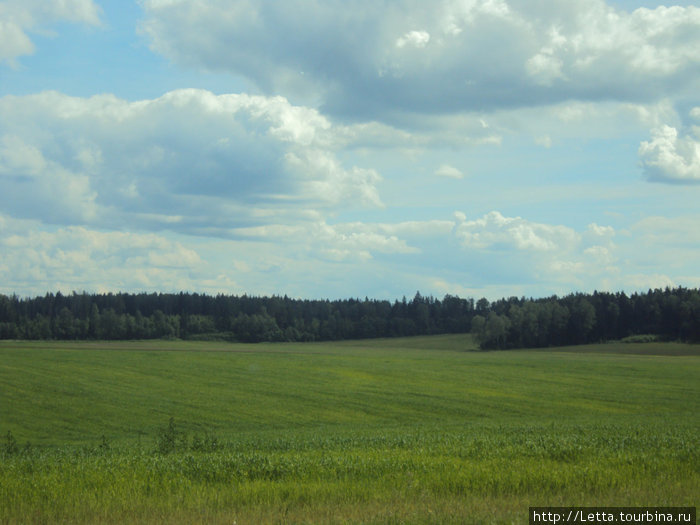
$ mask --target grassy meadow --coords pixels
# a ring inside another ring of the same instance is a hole
[[[0,342],[0,523],[527,523],[529,505],[697,506],[700,492],[700,346],[665,343],[593,345],[558,349],[477,352],[468,335],[303,344],[237,344],[172,341],[120,342]]]

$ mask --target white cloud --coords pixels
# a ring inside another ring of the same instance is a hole
[[[17,217],[33,218],[60,224],[83,224],[89,220],[104,227],[166,228],[223,235],[240,224],[267,223],[283,212],[288,220],[304,220],[315,211],[359,207],[382,207],[376,184],[382,179],[377,170],[343,163],[337,156],[338,136],[346,136],[315,110],[292,105],[283,98],[240,95],[216,95],[202,90],[182,90],[168,93],[156,99],[130,102],[108,95],[79,99],[53,92],[21,97],[0,97],[0,206]]]
[[[592,235],[596,237],[603,237],[601,238],[611,237],[615,235],[614,227],[606,226],[600,226],[594,223],[589,224],[587,232]]]
[[[698,286],[698,281],[693,270],[700,265],[700,258],[697,247],[700,242],[700,230],[697,226],[700,222],[700,215],[689,215],[667,216],[651,215],[631,225],[625,235],[620,235],[615,246],[616,264],[621,270],[619,275],[614,280],[614,289],[638,290],[670,286]]]
[[[561,59],[553,55],[551,49],[547,49],[540,52],[526,61],[526,69],[528,74],[534,78],[536,83],[546,86],[551,86],[557,79],[566,80],[566,76],[561,72],[564,64]]]
[[[71,170],[58,162],[47,160],[38,148],[13,135],[0,136],[0,202],[5,210],[12,210],[19,217],[31,217],[37,212],[49,221],[58,222],[80,223],[94,219],[97,215],[96,196],[89,179],[85,174]]]
[[[277,224],[239,229],[236,240],[200,238],[176,234],[107,232],[85,227],[47,227],[36,221],[14,219],[0,214],[0,293],[44,294],[47,290],[76,291],[174,291],[183,290],[225,293],[288,294],[303,297],[349,297],[361,292],[374,296],[375,286],[390,286],[392,297],[414,287],[409,276],[393,272],[386,267],[386,261],[407,256],[420,256],[420,250],[410,245],[397,231],[416,232],[417,239],[436,231],[434,225],[412,224],[381,225],[356,223],[331,224],[320,222],[291,225]],[[440,230],[449,233],[449,226]]]
[[[355,201],[364,205],[381,207],[382,203],[375,185],[382,179],[376,171],[369,169],[354,168],[348,171],[344,169],[333,155],[321,150],[308,150],[299,154],[295,153],[289,153],[284,157],[291,172],[296,173],[301,182],[302,189],[300,193],[306,196],[325,201],[331,205],[336,205],[342,202]]]
[[[700,128],[696,128],[693,135],[680,136],[676,128],[665,125],[652,130],[652,140],[642,142],[639,148],[639,152],[645,172],[650,180],[666,182],[689,183],[700,183]]]
[[[2,0],[0,4],[0,62],[6,61],[13,65],[16,58],[20,56],[32,54],[36,49],[27,32],[40,31],[45,32],[47,27],[58,22],[64,21],[92,25],[100,25],[101,8],[91,0],[65,0],[57,1],[35,0]]]
[[[636,152],[648,179],[664,182],[700,181],[700,114],[697,103],[700,36],[699,7],[617,10],[601,0],[459,0],[378,2],[223,0],[143,0],[142,31],[153,49],[191,71],[174,70],[177,75],[211,71],[237,82],[244,77],[260,96],[184,89],[146,100],[130,101],[109,94],[80,99],[53,92],[0,98],[0,211],[0,283],[22,276],[21,291],[80,286],[80,276],[94,288],[239,290],[242,281],[250,292],[332,296],[460,290],[477,295],[543,294],[630,286],[635,282],[686,282],[697,266],[698,217],[652,217],[630,226],[642,206],[660,215],[679,188],[634,184],[635,150],[650,129],[652,133]],[[32,39],[62,21],[99,25],[100,10],[92,0],[0,0],[0,60],[10,63],[33,50]],[[436,182],[435,177],[462,179],[469,173],[469,192],[464,184]],[[693,206],[686,191],[682,206]],[[551,219],[565,208],[566,219]]]
[[[12,65],[15,57],[32,54],[35,48],[29,37],[18,24],[6,20],[0,19],[0,61],[9,61]]]
[[[567,226],[534,222],[520,217],[507,217],[497,211],[493,211],[477,219],[467,221],[464,214],[457,215],[453,234],[462,247],[463,256],[477,269],[478,282],[495,284],[488,295],[493,296],[493,290],[504,289],[504,283],[512,283],[512,291],[508,295],[522,291],[530,294],[536,289],[549,291],[535,294],[554,293],[568,293],[574,290],[609,289],[611,282],[619,282],[620,272],[620,247],[610,241],[615,234],[613,227],[592,224],[583,232]]]
[[[444,0],[428,5],[418,0],[401,0],[391,5],[363,0],[349,4],[337,1],[320,4],[302,0],[293,0],[272,6],[259,0],[183,0],[175,4],[145,0],[143,30],[150,39],[152,48],[177,63],[214,70],[223,70],[247,77],[268,93],[283,93],[292,99],[315,100],[329,113],[358,117],[364,115],[391,120],[401,113],[440,114],[496,108],[546,105],[572,99],[594,101],[608,99],[635,102],[656,100],[657,94],[692,93],[700,57],[700,8],[690,6],[636,10],[630,13],[614,9],[601,0],[546,1],[533,4],[525,0]],[[420,48],[420,53],[405,51]]]
[[[457,227],[456,235],[466,247],[481,249],[504,249],[515,248],[519,250],[530,250],[550,252],[561,251],[569,251],[573,245],[579,242],[580,236],[573,230],[564,226],[556,226],[530,222],[519,217],[505,217],[497,211],[492,211],[479,219],[463,222]]]
[[[204,270],[205,265],[196,251],[158,235],[120,232],[104,232],[82,227],[70,227],[47,231],[34,221],[23,221],[4,217],[0,222],[0,245],[3,255],[0,271],[1,293],[19,291],[23,293],[44,294],[47,290],[78,291],[86,289],[94,291],[141,290],[165,290],[174,291],[192,288],[192,278]]]
[[[435,176],[457,179],[463,179],[464,175],[461,171],[454,167],[447,164],[443,164],[434,172]]]
[[[433,294],[456,293],[465,296],[497,298],[502,296],[562,294],[577,290],[633,290],[672,283],[690,284],[687,277],[697,265],[698,218],[694,216],[672,218],[652,216],[632,226],[628,235],[617,235],[612,227],[593,223],[580,231],[567,226],[537,222],[493,212],[469,221],[465,213],[455,212],[454,219],[387,223],[350,222],[331,224],[323,220],[291,223],[280,222],[233,230],[234,240],[201,238],[169,233],[128,233],[75,226],[54,228],[32,220],[20,220],[0,215],[0,293],[42,294],[47,290],[120,290],[195,291],[268,294],[285,293],[307,297],[381,296],[398,297],[414,289]]]
[[[394,225],[351,223],[346,223],[331,225],[322,220],[322,222],[301,224],[292,226],[279,224],[236,229],[235,234],[240,237],[274,242],[280,245],[296,245],[313,254],[321,254],[325,258],[340,260],[356,257],[365,260],[372,258],[373,254],[403,254],[418,253],[418,249],[407,244],[406,240],[399,237],[399,231],[406,233],[406,225]]]
[[[0,136],[0,175],[11,176],[26,176],[33,177],[39,175],[46,167],[46,162],[40,150],[33,146],[26,143],[19,137],[10,135]]]
[[[423,48],[427,45],[430,40],[430,34],[425,31],[415,31],[415,30],[407,33],[396,41],[396,47],[402,48],[407,46],[411,46],[417,48]]]
[[[605,265],[614,263],[617,259],[613,254],[611,248],[604,246],[592,246],[585,249],[583,253],[587,256],[591,258],[599,264],[603,264]]]

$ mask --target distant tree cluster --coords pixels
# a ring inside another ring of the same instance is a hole
[[[559,298],[555,296],[538,300],[512,298],[500,300],[489,305],[487,313],[477,313],[472,319],[472,333],[478,340],[482,348],[505,348],[540,347],[581,344],[624,339],[635,335],[652,334],[663,339],[693,342],[700,341],[700,293],[697,289],[665,288],[628,296],[624,293],[612,293],[574,294]]]
[[[417,294],[410,300],[393,301],[364,299],[330,300],[302,300],[285,297],[217,296],[185,293],[173,294],[78,294],[64,295],[59,293],[32,298],[0,295],[0,339],[53,339],[72,340],[79,339],[112,340],[166,338],[201,339],[221,339],[244,342],[283,341],[309,341],[406,336],[469,331],[474,310],[474,301],[447,295],[441,300]]]
[[[624,293],[573,294],[560,298],[555,296],[543,299],[509,298],[490,303],[485,297],[477,301],[446,295],[442,300],[417,294],[410,300],[391,301],[370,299],[306,300],[275,296],[266,297],[190,294],[127,294],[49,293],[42,297],[28,298],[0,295],[0,339],[112,340],[165,338],[212,339],[248,342],[316,341],[471,332],[484,349],[495,349],[567,345],[623,339],[634,335],[651,334],[669,340],[700,341],[700,292],[694,289],[666,288],[628,296]]]

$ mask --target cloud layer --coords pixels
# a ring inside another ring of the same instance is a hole
[[[285,93],[306,103],[317,103],[332,115],[396,118],[396,112],[440,113],[551,104],[570,99],[650,101],[660,92],[687,94],[699,88],[696,71],[700,61],[700,9],[695,7],[662,7],[624,12],[607,5],[601,0],[533,3],[522,0],[444,0],[429,5],[417,0],[404,0],[390,4],[359,0],[351,3],[335,1],[320,4],[306,0],[293,0],[280,5],[258,1],[182,0],[171,2],[145,0],[143,30],[149,37],[153,49],[179,64],[206,69],[227,71],[250,78],[264,93]]]
[[[288,294],[303,297],[354,297],[373,289],[373,296],[395,298],[416,289],[435,294],[450,293],[494,299],[506,295],[539,296],[552,293],[564,294],[577,290],[634,290],[662,286],[700,286],[692,270],[700,261],[697,249],[697,216],[674,219],[650,216],[623,232],[593,223],[580,230],[558,224],[548,224],[505,215],[495,210],[477,218],[457,211],[453,219],[388,223],[347,223],[309,222],[292,226],[278,224],[242,229],[234,240],[214,240],[169,232],[151,233],[108,231],[82,226],[47,228],[34,220],[20,220],[0,215],[0,247],[4,256],[0,260],[0,293],[42,294],[47,290],[136,291],[167,291],[190,290],[212,293]],[[640,244],[656,247],[640,258],[636,250]]]
[[[114,13],[91,0],[0,0],[0,66],[21,85],[22,67],[48,79],[26,85],[51,85],[52,70],[41,59],[41,39],[68,23],[95,28],[67,43],[55,34],[56,56],[75,56],[76,67],[62,77],[62,90],[84,62],[85,71],[66,92],[82,93],[97,59],[101,66],[125,52],[130,59],[99,71],[139,79],[144,71],[126,68],[140,59],[133,46],[150,47],[149,78],[163,78],[164,91],[145,97],[127,93],[75,97],[56,91],[0,93],[0,292],[41,294],[49,290],[180,290],[327,297],[368,296],[393,298],[416,292],[496,297],[698,284],[697,191],[700,187],[700,8],[694,6],[623,10],[599,0],[460,0],[379,2],[223,0],[141,0],[141,20],[131,19],[127,37],[112,30]],[[91,44],[120,39],[120,47],[89,49]],[[241,80],[251,93],[229,93]]]
[[[15,216],[62,224],[92,223],[112,228],[124,225],[226,235],[231,228],[270,222],[275,216],[298,221],[329,209],[382,206],[376,186],[381,177],[374,169],[345,165],[335,156],[335,132],[329,121],[314,110],[292,105],[280,97],[255,97],[244,95],[217,95],[201,90],[183,90],[168,93],[158,99],[128,102],[109,95],[81,99],[50,92],[24,97],[0,98],[0,205]]]
[[[639,8],[629,13],[598,0],[534,3],[518,0],[443,0],[430,6],[416,0],[404,0],[391,5],[361,0],[351,3],[327,2],[322,5],[306,0],[293,0],[281,6],[258,1],[182,0],[171,2],[148,0],[143,3],[145,15],[141,28],[154,50],[180,65],[198,69],[227,72],[249,79],[263,94],[283,93],[292,100],[321,110],[325,115],[348,120],[377,120],[413,130],[426,126],[426,117],[461,114],[489,115],[540,106],[545,108],[569,103],[654,105],[663,98],[693,99],[700,90],[697,72],[700,66],[700,7]],[[671,122],[659,122],[649,130],[650,140],[640,142],[639,155],[648,178],[660,182],[690,183],[697,179],[695,135],[670,136]],[[549,149],[558,130],[547,130],[531,140]],[[434,173],[458,178],[457,172],[447,172],[442,165]],[[491,140],[500,140],[498,134],[491,133]]]

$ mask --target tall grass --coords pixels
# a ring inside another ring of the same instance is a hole
[[[700,440],[693,426],[655,424],[650,426],[620,425],[480,427],[442,432],[438,428],[408,429],[369,433],[303,434],[285,437],[251,436],[246,440],[227,443],[213,453],[179,449],[166,455],[153,448],[124,447],[104,450],[97,447],[38,449],[5,457],[0,464],[0,513],[4,523],[55,522],[103,523],[185,521],[195,516],[212,523],[254,523],[261,512],[268,512],[271,521],[282,522],[289,511],[303,520],[333,522],[331,515],[336,508],[335,522],[342,522],[350,510],[359,522],[392,522],[378,511],[401,514],[421,500],[423,508],[413,508],[413,520],[429,522],[442,507],[465,517],[474,512],[472,523],[512,519],[517,523],[526,521],[528,504],[696,505],[700,486],[699,458]],[[476,500],[492,501],[493,506],[474,510]],[[451,523],[444,511],[441,520]]]

